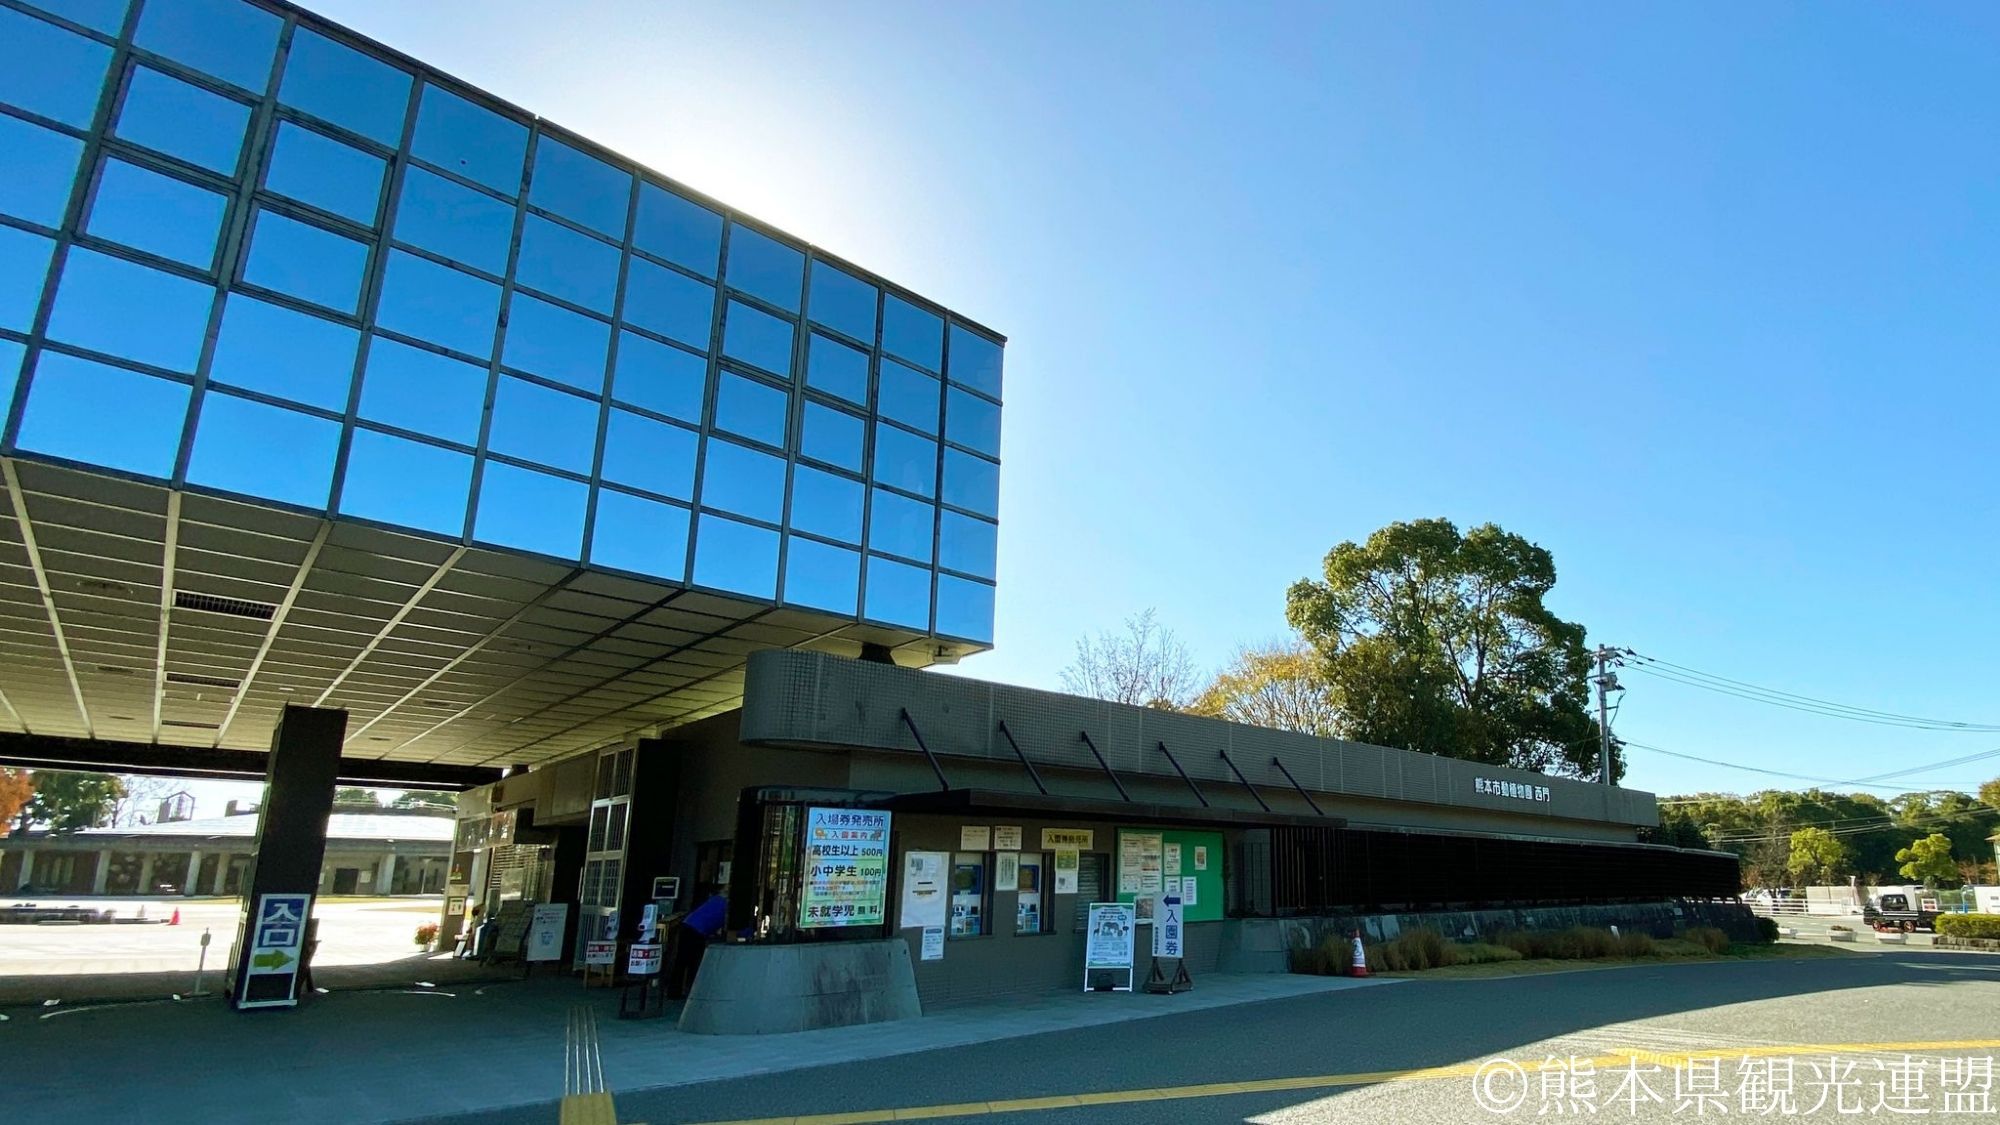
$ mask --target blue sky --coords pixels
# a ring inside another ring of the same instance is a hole
[[[1282,593],[1335,543],[1399,519],[1493,520],[1553,550],[1562,576],[1553,603],[1600,640],[1706,670],[1869,707],[1996,722],[1991,441],[1996,293],[2000,12],[1975,6],[1379,5],[729,5],[321,0],[318,10],[1008,333],[998,649],[963,666],[970,675],[1052,687],[1078,636],[1152,605],[1208,665],[1283,630]],[[1624,737],[1701,756],[1838,779],[2000,747],[2000,736],[1912,731],[1827,721],[1634,675],[1616,727]],[[1658,791],[1759,788],[1758,776],[1636,752],[1629,783]],[[1993,759],[1911,781],[1968,786],[2000,773]]]

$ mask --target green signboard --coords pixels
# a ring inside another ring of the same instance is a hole
[[[1178,892],[1183,901],[1183,917],[1186,922],[1218,920],[1224,918],[1222,836],[1220,832],[1120,828],[1117,851],[1112,858],[1116,901],[1134,903],[1140,922],[1149,922],[1161,895]]]
[[[803,929],[882,925],[884,918],[890,813],[884,811],[809,807],[805,830],[803,886],[801,890],[799,927]]]

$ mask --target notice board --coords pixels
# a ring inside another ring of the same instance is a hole
[[[1173,888],[1168,884],[1191,878],[1195,880],[1197,893],[1182,908],[1185,922],[1221,920],[1224,916],[1222,854],[1223,837],[1221,832],[1120,828],[1112,863],[1117,902],[1132,902],[1151,894],[1156,899]],[[1179,862],[1176,870],[1167,870],[1169,859]]]

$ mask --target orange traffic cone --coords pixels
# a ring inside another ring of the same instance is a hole
[[[1369,975],[1364,948],[1359,930],[1357,929],[1354,934],[1353,945],[1353,960],[1350,975],[1357,977],[1365,977]]]
[[[180,912],[178,908],[175,908],[172,913],[168,925],[175,926],[180,924]]]

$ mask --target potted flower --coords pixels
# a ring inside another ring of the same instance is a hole
[[[427,952],[431,950],[439,932],[439,925],[434,922],[425,922],[417,926],[415,932],[415,944],[421,949]]]
[[[1877,941],[1881,943],[1902,944],[1907,944],[1907,934],[1900,930],[1877,930]]]
[[[1829,927],[1831,941],[1840,942],[1855,942],[1857,935],[1852,928],[1844,925],[1836,924]]]

